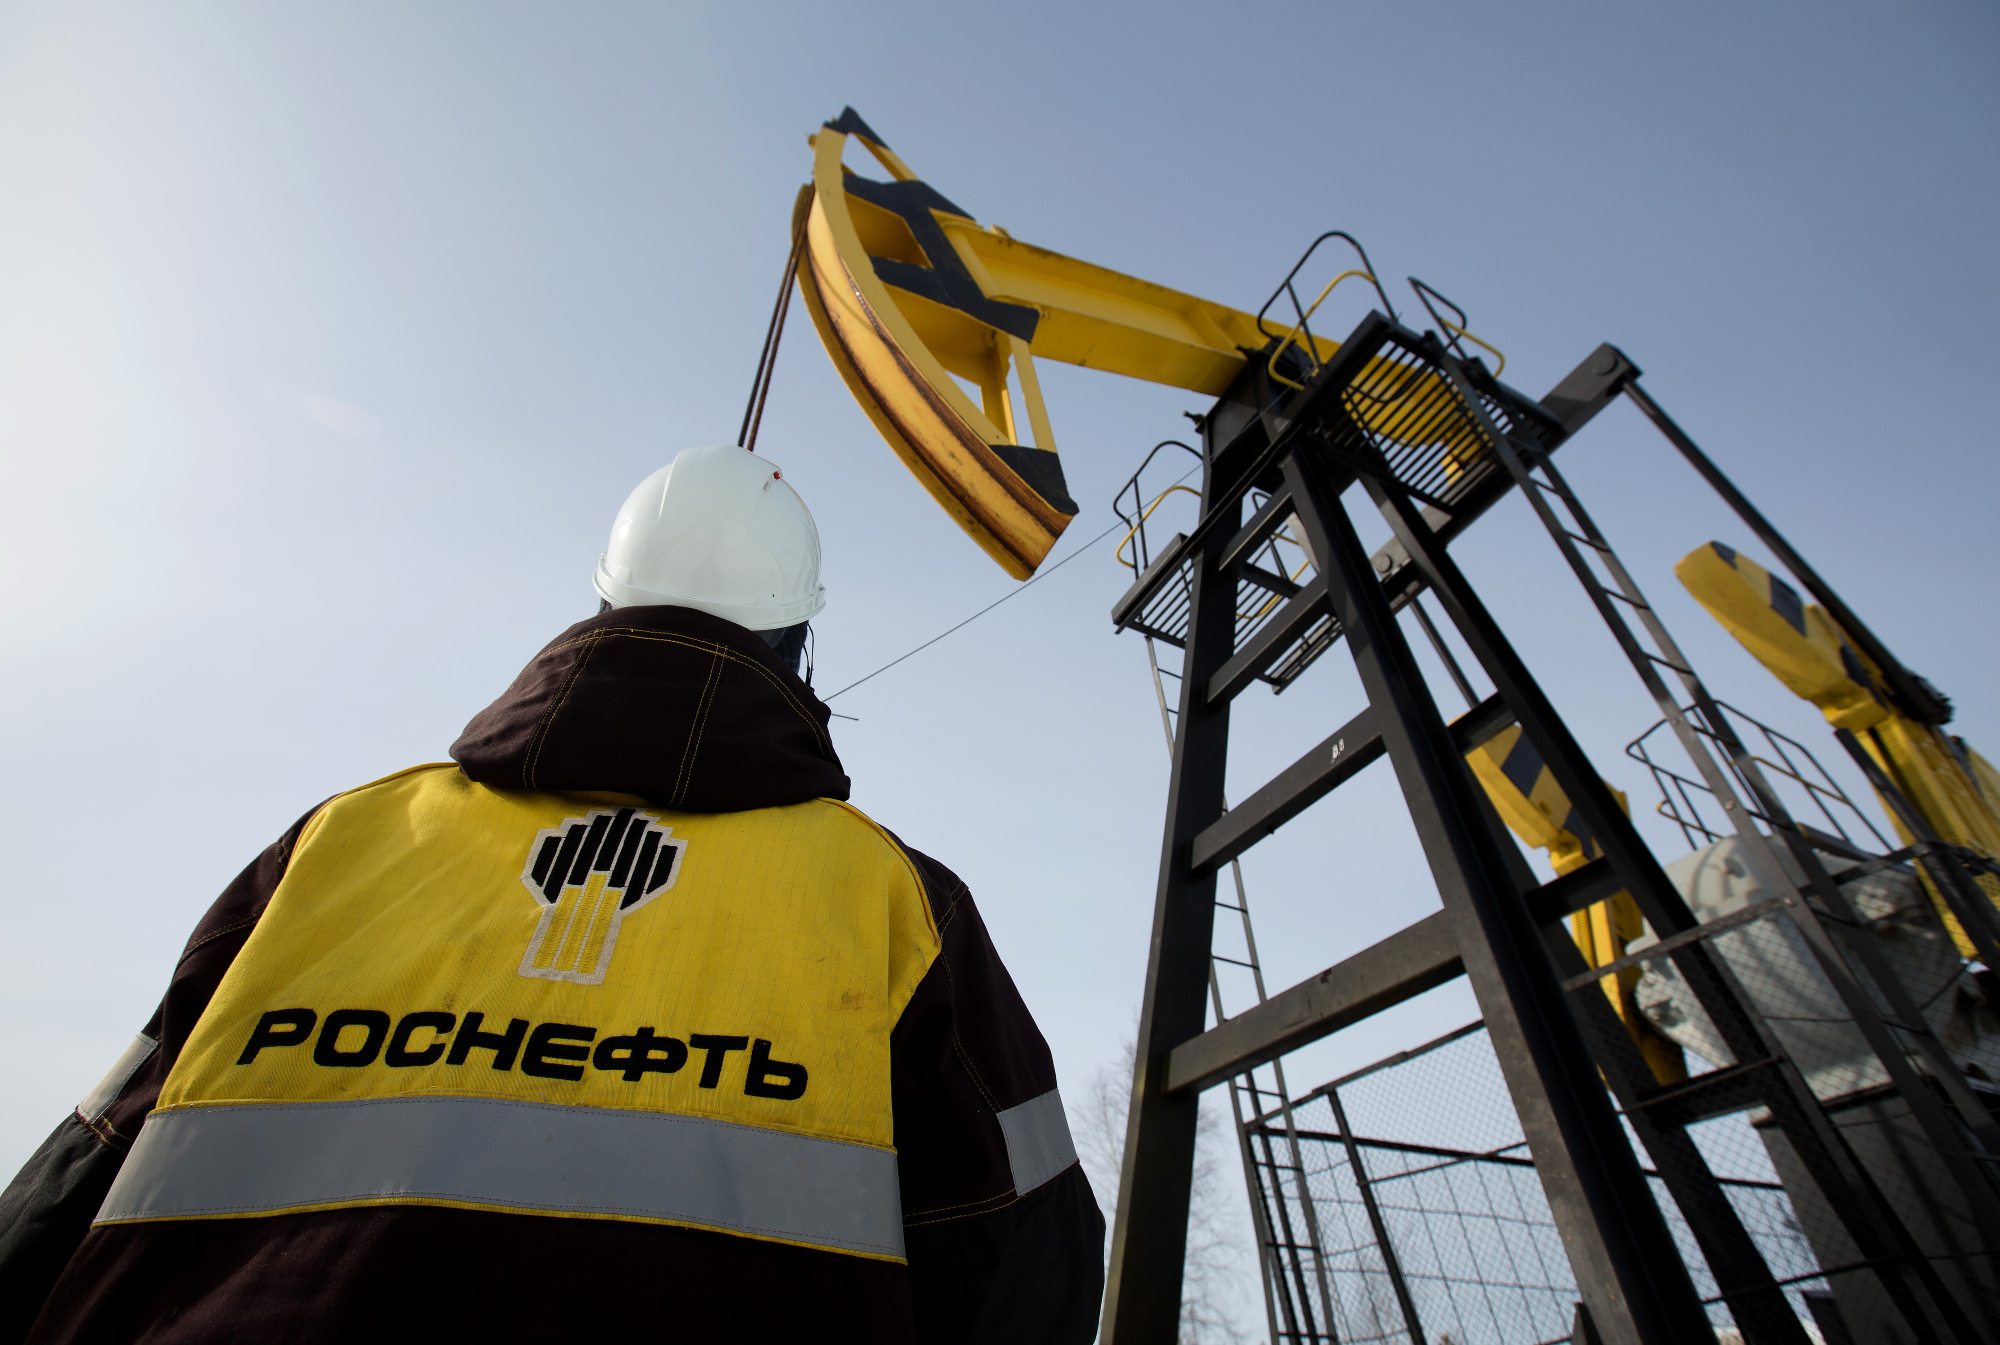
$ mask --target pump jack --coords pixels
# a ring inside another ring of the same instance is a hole
[[[1177,1340],[1197,1107],[1202,1092],[1463,974],[1483,1016],[1578,1287],[1578,1340],[1657,1345],[1707,1339],[1713,1328],[1647,1181],[1648,1160],[1686,1220],[1745,1341],[1805,1345],[1807,1332],[1688,1131],[1703,1120],[1759,1108],[1795,1204],[1835,1223],[1882,1338],[2000,1342],[1993,1259],[1942,1264],[1883,1166],[1862,1157],[1636,829],[1451,554],[1454,542],[1508,492],[1521,491],[1586,590],[1773,899],[1766,916],[1786,923],[1861,1035],[1978,1247],[2000,1248],[2000,1128],[1880,954],[1820,849],[1826,839],[1798,821],[1555,463],[1553,455],[1621,394],[1637,405],[1812,593],[1868,664],[1868,693],[1920,726],[1948,717],[1948,702],[1894,657],[1644,390],[1632,360],[1602,344],[1542,398],[1527,396],[1489,371],[1463,314],[1430,287],[1411,281],[1435,327],[1407,327],[1357,242],[1323,234],[1258,313],[1243,312],[1033,246],[969,215],[920,179],[851,108],[813,135],[814,170],[794,209],[796,278],[826,350],[883,437],[960,526],[1014,578],[1031,576],[1074,515],[1034,367],[1039,357],[1202,392],[1199,517],[1154,551],[1135,524],[1136,581],[1113,609],[1114,624],[1184,650],[1169,795],[1101,1340],[1125,1344]],[[1207,1013],[1217,875],[1225,865],[1384,758],[1407,805],[1444,908],[1246,1012],[1209,1024]],[[1222,800],[1232,701],[1260,680],[1280,691],[1337,644],[1347,648],[1367,697],[1358,714],[1233,808]],[[1637,1020],[1611,978],[1636,966],[1623,941],[1567,935],[1561,922],[1582,912],[1601,930],[1644,923],[1727,1047],[1728,1062],[1692,1077]],[[1396,615],[1428,592],[1496,693],[1450,719],[1433,696]],[[1935,896],[1968,942],[2000,938],[1985,855],[1931,835]],[[1364,280],[1381,304],[1341,340],[1313,333],[1311,320],[1335,285]],[[1307,304],[1295,282],[1322,243],[1351,247],[1357,260]],[[1257,563],[1281,534],[1309,558],[1304,582]],[[1562,857],[1553,882],[1534,877],[1508,829]],[[1370,555],[1353,520],[1365,500],[1394,537]],[[850,138],[874,156],[891,180],[862,178],[841,162]],[[1282,1333],[1299,1340],[1335,1340],[1331,1321]],[[1913,806],[1905,839],[1926,843]],[[1424,1339],[1405,1295],[1407,1336]]]

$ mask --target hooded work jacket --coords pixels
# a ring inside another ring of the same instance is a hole
[[[139,1341],[584,1338],[814,1342],[1088,1342],[1100,1294],[1103,1223],[1073,1151],[1047,1047],[994,950],[964,883],[851,807],[824,707],[755,634],[689,608],[610,611],[566,630],[468,727],[447,764],[417,767],[333,798],[305,816],[233,881],[197,927],[145,1032],[0,1196],[0,1341]]]

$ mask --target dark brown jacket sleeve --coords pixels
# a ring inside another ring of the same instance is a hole
[[[1051,1176],[1035,1154],[1011,1153],[1003,1114],[1037,1100],[1044,1140],[1050,1119],[1062,1119],[1051,1053],[995,950],[966,886],[935,860],[908,850],[924,878],[943,946],[892,1035],[893,1100],[908,1262],[919,1337],[926,1345],[1013,1342],[1086,1345],[1095,1335],[1103,1284],[1103,1220],[1081,1167],[1072,1160]],[[1067,1149],[1070,1139],[1063,1125],[1058,1142]],[[1016,1145],[1024,1145],[1016,1111]]]
[[[164,998],[133,1049],[114,1066],[113,1075],[59,1124],[0,1196],[0,1345],[24,1339],[54,1284],[85,1235],[179,1053],[227,969],[264,910],[283,875],[309,812],[236,877],[201,920],[181,955]],[[129,1074],[121,1084],[115,1075],[129,1068]]]

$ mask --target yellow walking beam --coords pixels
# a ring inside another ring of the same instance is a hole
[[[1036,357],[1093,368],[1219,396],[1250,357],[1283,332],[1263,332],[1247,313],[1018,241],[998,226],[983,225],[919,179],[851,109],[813,135],[814,172],[795,209],[794,228],[805,230],[797,277],[819,335],[850,389],[891,446],[938,502],[1011,575],[1025,580],[1039,565],[1078,509],[1069,497],[1034,368]],[[841,163],[849,136],[859,140],[893,179],[883,183],[853,173]],[[1311,355],[1323,361],[1338,343],[1314,340]]]
[[[1833,726],[1854,731],[1866,750],[1939,838],[2000,859],[2000,774],[1965,742],[1895,710],[1877,669],[1819,605],[1805,603],[1794,589],[1755,561],[1720,542],[1712,542],[1683,557],[1674,571],[1691,594],[1760,662],[1798,696],[1815,704]],[[1972,942],[1920,866],[1919,876],[1962,954],[1976,956]],[[2000,881],[1989,875],[1978,877],[1979,886],[2000,907]],[[1889,820],[1905,844],[1913,841],[1896,810],[1885,805]]]

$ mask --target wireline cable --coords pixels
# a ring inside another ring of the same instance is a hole
[[[1020,586],[938,635],[845,687],[823,698],[826,703],[868,681],[943,639],[1039,582],[1106,538],[1125,521],[1120,519],[1095,537],[1079,546],[1061,560],[1040,571]],[[1197,472],[1199,467],[1188,470],[1174,485],[1179,485]]]
[[[1041,571],[1024,583],[945,631],[845,687],[823,698],[826,703],[868,681],[952,634],[1056,571],[1106,538],[1121,525],[1122,521],[1114,523],[1094,538],[1078,547],[1060,561]]]

